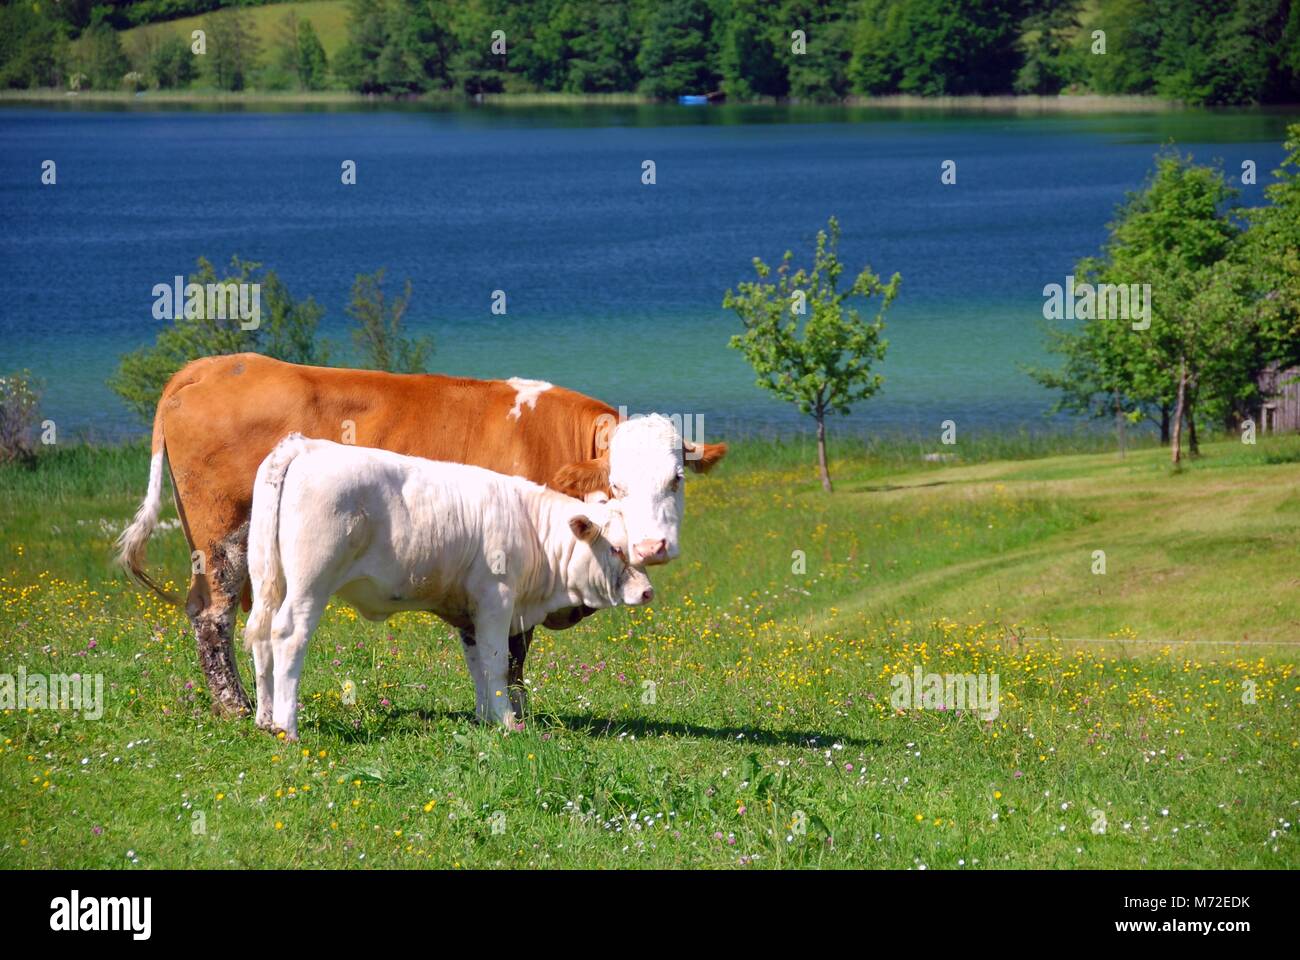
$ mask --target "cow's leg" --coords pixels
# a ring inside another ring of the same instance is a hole
[[[508,683],[511,705],[517,719],[522,720],[527,706],[528,692],[524,684],[524,667],[527,654],[533,640],[534,628],[530,628],[522,633],[511,635],[508,639],[509,658],[508,671]]]
[[[298,740],[297,719],[298,687],[309,639],[328,601],[328,597],[307,596],[287,597],[272,622],[271,637],[274,665],[273,694],[273,727],[284,731],[287,740]]]
[[[239,601],[247,576],[247,523],[218,540],[212,541],[203,562],[203,572],[194,577],[187,602],[187,612],[195,634],[199,662],[205,676],[215,714],[232,716],[250,713],[251,705],[240,681],[233,638]]]
[[[485,722],[494,722],[514,726],[515,719],[509,694],[508,674],[509,670],[509,633],[511,603],[498,604],[481,603],[475,615],[475,644],[484,685],[486,712],[480,715]]]
[[[487,701],[485,689],[486,686],[481,667],[478,648],[473,627],[468,627],[459,631],[463,654],[472,680],[475,688],[475,712],[476,718],[484,718],[487,714]]]

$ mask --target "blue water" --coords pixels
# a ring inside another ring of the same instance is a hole
[[[1242,197],[1254,204],[1282,156],[1283,127],[1296,115],[1255,113],[1033,118],[781,108],[672,108],[239,112],[6,108],[0,115],[0,371],[27,367],[45,381],[44,412],[67,434],[119,438],[145,429],[103,384],[122,354],[154,340],[153,285],[192,271],[200,255],[222,264],[235,254],[274,267],[297,297],[314,296],[327,310],[324,334],[347,347],[345,307],[354,275],[386,266],[393,291],[409,276],[415,290],[407,324],[437,339],[431,370],[475,376],[547,378],[631,409],[704,414],[706,435],[793,431],[806,425],[797,412],[757,391],[744,361],[725,345],[739,322],[719,306],[726,288],[752,276],[751,257],[776,261],[788,247],[806,259],[816,232],[833,213],[843,225],[841,253],[847,265],[903,274],[901,295],[888,317],[885,388],[838,427],[862,433],[936,431],[944,418],[975,428],[1041,427],[1050,399],[1019,368],[1041,360],[1042,287],[1063,280],[1080,258],[1097,252],[1119,201],[1140,186],[1160,145],[1172,139],[1200,160],[1221,159],[1230,175],[1254,159],[1262,181]],[[40,185],[40,164],[57,161],[58,185]],[[357,161],[357,186],[339,183],[343,160]],[[508,315],[489,313],[494,289],[507,291]],[[940,184],[940,164],[957,161],[957,185]],[[657,185],[641,184],[641,164],[657,164]]]

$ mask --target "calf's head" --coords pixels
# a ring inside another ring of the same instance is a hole
[[[681,517],[683,512],[683,482],[687,470],[706,473],[726,454],[727,445],[685,442],[671,419],[658,414],[629,418],[614,426],[606,449],[598,459],[565,467],[550,484],[555,488],[580,499],[596,491],[606,492],[619,501],[629,540],[628,561],[638,565],[664,564],[678,555]]]
[[[653,599],[653,588],[643,568],[629,561],[626,527],[616,504],[592,504],[585,505],[583,511],[570,518],[569,527],[577,541],[566,570],[566,583],[572,601],[594,608],[644,604]]]

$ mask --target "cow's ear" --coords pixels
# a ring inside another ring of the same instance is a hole
[[[589,493],[609,493],[608,462],[606,457],[569,464],[558,471],[548,484],[551,488],[574,498],[585,499]]]
[[[683,441],[685,465],[697,473],[706,473],[714,467],[727,453],[728,447],[726,443],[711,444],[703,443],[695,444],[688,441]]]
[[[600,534],[600,528],[587,516],[579,514],[570,519],[569,524],[574,535],[578,540],[589,543],[593,542]]]

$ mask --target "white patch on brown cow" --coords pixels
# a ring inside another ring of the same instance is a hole
[[[508,419],[520,419],[523,407],[526,403],[529,409],[534,409],[538,398],[541,394],[552,388],[553,384],[545,381],[527,379],[512,377],[506,381],[516,392],[514,405],[507,415]]]

